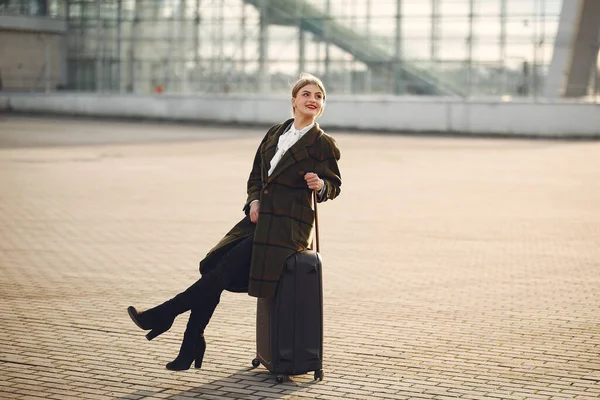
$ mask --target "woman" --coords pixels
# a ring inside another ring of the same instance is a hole
[[[200,263],[201,278],[186,290],[163,304],[140,313],[132,305],[127,310],[135,324],[142,329],[151,331],[145,336],[150,340],[167,331],[178,314],[191,310],[178,357],[165,366],[170,370],[188,370],[195,359],[195,367],[200,369],[206,346],[203,333],[219,301],[223,290],[246,292],[253,297],[266,297],[273,296],[286,259],[293,254],[307,249],[314,221],[314,213],[311,207],[312,191],[316,191],[319,203],[336,197],[340,194],[341,179],[337,162],[341,155],[334,139],[323,132],[314,120],[323,113],[326,93],[322,82],[312,75],[302,74],[292,90],[292,106],[293,118],[270,128],[260,144],[255,156],[247,185],[247,199],[243,209],[246,215],[207,255]]]

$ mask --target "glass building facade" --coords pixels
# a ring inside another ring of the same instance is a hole
[[[302,70],[322,77],[331,93],[360,94],[448,94],[462,96],[532,96],[540,94],[552,56],[562,0],[52,0],[43,3],[50,14],[67,20],[67,90],[147,93],[288,93],[290,84]]]

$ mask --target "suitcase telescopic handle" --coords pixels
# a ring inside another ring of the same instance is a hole
[[[316,191],[313,191],[313,194],[312,199],[315,216],[315,235],[312,242],[311,248],[317,252],[319,252],[320,248],[319,238],[318,217],[317,203],[318,203],[317,199],[317,195]],[[315,237],[316,239],[316,248],[315,245]]]

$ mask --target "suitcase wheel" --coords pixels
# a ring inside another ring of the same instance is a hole
[[[260,366],[260,362],[258,358],[254,358],[252,361],[252,366],[255,368],[259,366]]]
[[[279,383],[283,383],[285,379],[285,375],[279,374],[276,377],[276,382]]]
[[[317,380],[322,381],[324,377],[324,373],[322,369],[314,372],[314,378],[315,382]]]

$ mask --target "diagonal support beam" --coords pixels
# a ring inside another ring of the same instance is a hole
[[[581,97],[587,95],[592,76],[596,68],[600,43],[600,0],[571,0],[564,1],[554,48],[553,58],[546,81],[545,95],[549,97]]]

